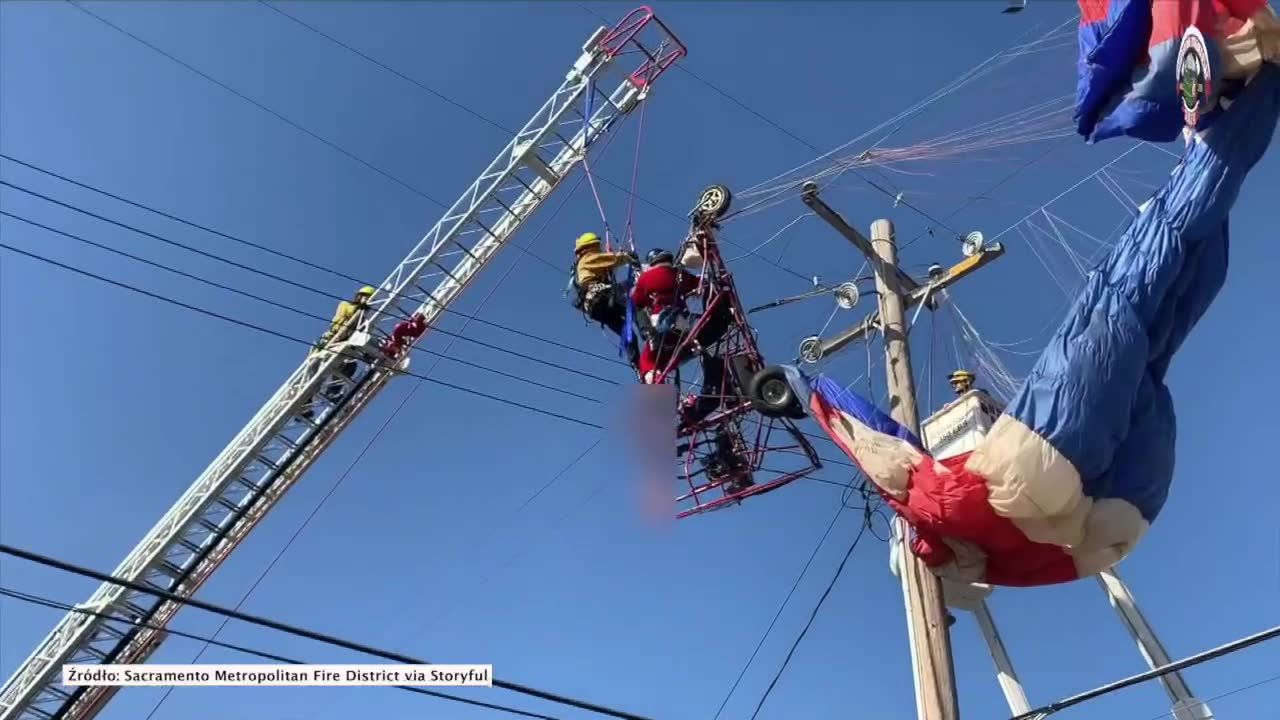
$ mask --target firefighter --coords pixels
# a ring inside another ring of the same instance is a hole
[[[346,340],[352,335],[368,307],[370,299],[376,291],[373,286],[364,286],[359,289],[352,300],[339,302],[328,330],[317,340],[312,350],[313,354],[330,346],[338,344]],[[337,403],[341,398],[344,386],[343,382],[330,382],[321,391],[330,402]],[[348,379],[353,379],[358,367],[358,362],[353,358],[343,358],[338,371]],[[314,407],[307,406],[302,414],[309,419],[314,417]]]
[[[957,396],[962,395],[973,388],[975,377],[974,373],[961,369],[953,372],[949,375],[949,382],[953,390]]]
[[[593,232],[586,232],[575,241],[575,256],[572,272],[571,284],[574,291],[574,305],[592,320],[601,324],[620,337],[624,336],[626,325],[626,291],[615,282],[614,269],[639,262],[633,253],[612,253],[604,251],[599,236]],[[634,338],[627,348],[632,365],[637,364],[638,348]]]
[[[370,299],[375,292],[375,288],[367,285],[359,289],[352,301],[341,301],[336,309],[329,328],[320,338],[315,345],[315,349],[323,349],[331,344],[343,342],[353,333],[368,305]]]

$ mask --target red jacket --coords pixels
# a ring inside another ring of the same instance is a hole
[[[678,297],[686,297],[697,289],[699,277],[687,271],[681,269],[678,274],[673,266],[666,265],[647,268],[636,280],[630,297],[635,307],[655,314],[675,304]]]

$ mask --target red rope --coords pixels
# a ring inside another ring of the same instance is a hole
[[[605,248],[607,252],[612,252],[612,234],[602,202],[600,195],[596,186],[588,159],[588,150],[584,146],[583,153],[583,161],[584,171],[590,187],[602,221],[605,234]]]
[[[641,100],[641,107],[638,125],[635,151],[633,161],[633,169],[626,221],[625,232],[625,238],[628,250],[635,252],[633,224],[635,201],[637,196],[638,180],[638,167],[640,158],[644,127],[645,110],[648,104]]]

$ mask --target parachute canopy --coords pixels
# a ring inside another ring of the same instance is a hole
[[[916,531],[911,548],[936,574],[962,581],[1018,586],[1062,583],[1106,569],[1128,555],[1165,504],[1174,470],[1175,414],[1164,376],[1174,355],[1225,282],[1228,254],[1228,215],[1245,177],[1266,151],[1280,115],[1280,67],[1267,64],[1209,130],[1194,135],[1186,154],[1163,187],[1143,206],[1107,258],[1091,274],[1084,289],[1013,400],[973,450],[940,460],[930,457],[918,437],[841,384],[823,376],[809,378],[793,367],[784,368],[799,401]]]
[[[1126,135],[1156,143],[1175,140],[1186,125],[1207,130],[1220,111],[1219,100],[1232,97],[1265,59],[1280,60],[1280,26],[1265,0],[1078,0],[1080,11],[1078,77],[1075,113],[1078,133],[1093,142]]]

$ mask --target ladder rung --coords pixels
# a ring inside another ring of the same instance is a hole
[[[168,560],[164,560],[158,564],[155,570],[176,580],[181,578],[185,572],[181,568]]]

